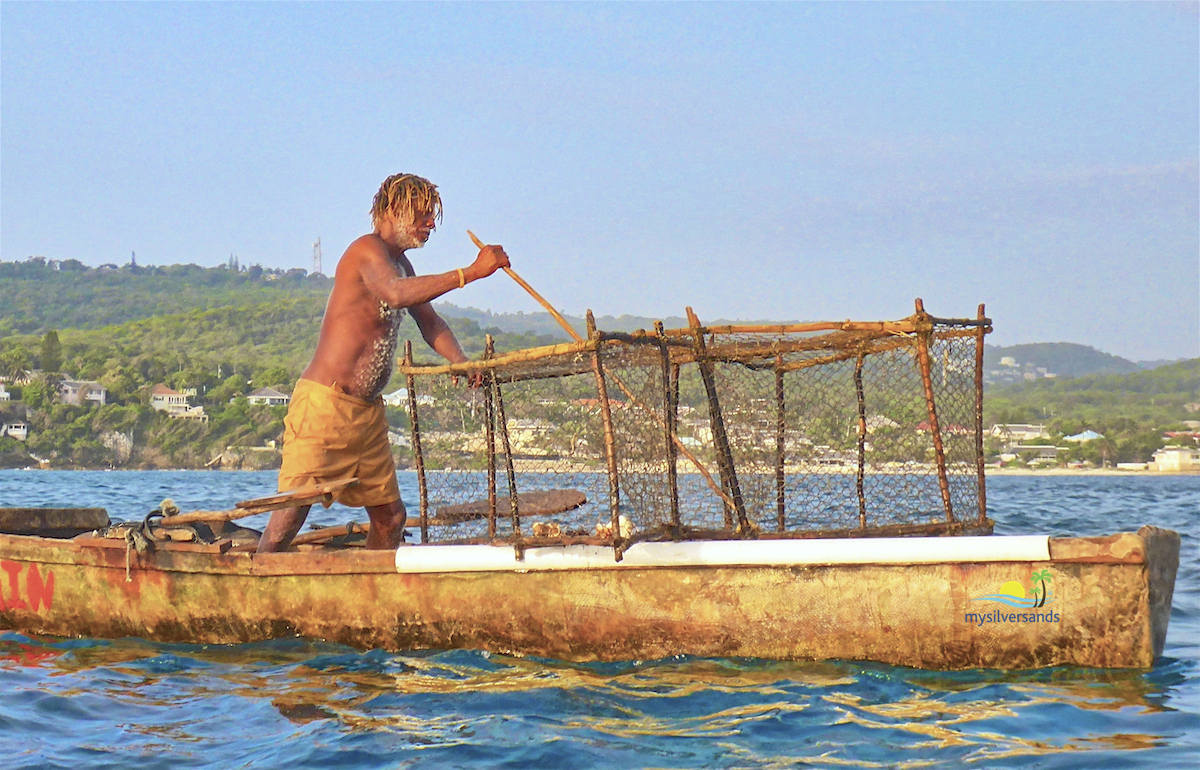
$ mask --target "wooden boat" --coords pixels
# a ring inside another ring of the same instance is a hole
[[[419,500],[409,522],[420,543],[381,553],[327,544],[304,551],[257,555],[226,533],[226,523],[244,513],[330,499],[331,487],[242,503],[233,512],[160,513],[159,528],[207,521],[207,537],[179,543],[144,526],[81,535],[63,522],[0,534],[0,627],[41,634],[139,637],[172,642],[237,643],[300,635],[366,648],[471,648],[573,660],[652,659],[675,655],[867,660],[926,668],[1148,667],[1163,650],[1179,553],[1179,534],[1154,527],[1096,538],[996,537],[986,513],[982,418],[984,334],[991,328],[981,306],[975,320],[929,317],[918,299],[915,316],[895,322],[836,322],[763,327],[703,328],[689,308],[689,329],[625,334],[599,332],[590,318],[587,340],[506,354],[448,366],[421,366],[407,348],[404,363]],[[465,405],[455,379],[483,375],[482,409]],[[527,532],[531,514],[564,516]]]
[[[32,634],[101,637],[135,636],[157,641],[226,644],[302,635],[367,649],[469,648],[578,661],[652,659],[675,655],[868,660],[922,668],[1149,667],[1164,647],[1180,541],[1174,532],[1144,526],[1140,531],[1096,538],[972,537],[645,542],[631,546],[617,563],[608,547],[581,545],[529,548],[520,562],[509,546],[471,545],[403,546],[395,552],[346,548],[261,555],[231,552],[228,539],[212,545],[166,542],[142,554],[120,539],[0,535],[0,627]],[[1010,584],[1028,584],[1032,575],[1050,589],[1020,603]]]

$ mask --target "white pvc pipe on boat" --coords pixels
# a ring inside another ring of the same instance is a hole
[[[513,547],[485,545],[435,545],[401,546],[396,553],[397,570],[402,573],[578,570],[669,567],[778,566],[822,565],[907,565],[945,563],[1008,562],[1050,561],[1049,536],[959,536],[955,537],[863,538],[729,541],[645,542],[630,547],[618,563],[610,547],[581,545],[528,548],[522,561],[518,561]]]

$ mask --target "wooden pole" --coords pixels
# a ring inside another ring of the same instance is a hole
[[[201,522],[227,522],[266,512],[262,510],[233,509],[222,511],[191,511],[161,518],[155,523],[159,526],[168,527]],[[309,503],[296,503],[284,507],[296,507],[313,504]]]
[[[599,347],[599,337],[589,332],[589,338],[585,340],[554,310],[550,304],[527,283],[512,271],[506,268],[509,275],[552,314],[559,323],[576,342],[586,344],[587,348],[595,352]],[[705,479],[709,485],[727,505],[732,506],[733,502],[725,492],[719,488],[708,470],[683,444],[677,435],[672,434],[673,442],[680,453],[692,463]],[[614,374],[610,373],[611,379],[633,404],[659,422],[661,427],[667,428],[664,421],[651,409],[635,396],[622,380]],[[452,365],[448,367],[441,367],[430,369],[430,373],[437,373],[444,369],[451,372],[461,365]],[[554,346],[543,349],[547,352],[537,357],[561,354],[551,349],[563,346]],[[471,234],[473,240],[479,248],[483,248],[483,243]],[[504,355],[505,361],[517,359],[509,354]],[[560,352],[573,352],[577,349],[571,348]],[[522,360],[535,360],[534,357]]]
[[[665,425],[665,445],[667,460],[667,473],[671,504],[671,529],[674,538],[679,535],[680,522],[677,468],[677,455],[674,438],[677,432],[677,408],[678,390],[677,371],[671,365],[669,350],[666,343],[662,321],[655,321],[655,329],[659,342],[661,361],[661,374],[663,381]]]
[[[720,406],[712,365],[705,357],[705,344],[698,317],[689,305],[686,310],[693,334],[700,372],[706,390],[713,433],[714,442],[722,484],[732,499],[733,505],[731,510],[727,503],[725,510],[725,522],[727,527],[733,527],[732,515],[736,514],[738,521],[738,529],[744,534],[750,534],[751,529],[745,512],[744,503],[733,462],[731,451]]]
[[[324,543],[339,537],[357,534],[369,534],[370,524],[360,524],[356,522],[349,522],[348,524],[325,527],[296,536],[291,542],[291,546],[306,544],[313,544]]]
[[[594,344],[586,340],[581,342],[571,342],[507,352],[497,354],[490,361],[472,360],[454,364],[422,364],[413,366],[414,373],[425,375],[438,375],[442,374],[465,375],[492,368],[565,356],[572,356],[590,352]]]
[[[420,436],[417,401],[415,389],[415,376],[410,373],[406,375],[406,380],[414,462],[418,476],[421,543],[428,543],[428,527],[429,513],[428,492]],[[404,351],[404,361],[411,366],[412,360],[412,342],[406,340]]]
[[[602,364],[600,350],[598,346],[593,352],[593,366],[597,384],[598,397],[600,402],[603,425],[608,477],[609,475],[609,497],[612,532],[612,542],[616,561],[621,561],[623,557],[623,545],[620,529],[620,511],[619,480],[616,455],[615,436],[604,370]],[[588,309],[586,318],[589,337],[596,338],[597,334],[593,314]]]
[[[494,382],[494,387],[496,399],[497,422],[506,463],[506,471],[509,488],[510,507],[516,557],[518,561],[523,560],[523,548],[521,542],[519,507],[515,477],[515,473],[501,387],[498,382]]]
[[[510,267],[506,266],[502,268],[508,275],[524,289],[552,315],[577,342],[583,339],[558,312],[558,311]],[[483,249],[486,245],[468,229],[467,233],[478,249]]]
[[[254,515],[289,508],[294,508],[319,503],[327,507],[332,504],[338,492],[358,482],[357,477],[348,477],[334,481],[311,485],[278,493],[265,497],[236,503],[234,510],[216,511],[192,511],[166,516],[156,520],[157,525],[166,527],[198,522],[227,522]]]
[[[978,486],[978,503],[979,525],[985,525],[987,518],[983,428],[984,354],[984,338],[986,330],[985,304],[978,305],[977,320],[982,323],[977,327],[975,354],[975,441]]]
[[[945,457],[936,410],[932,381],[929,348],[930,328],[926,320],[925,330],[917,332],[918,361],[929,418],[930,430],[934,445],[938,476],[939,487],[945,510],[947,523],[954,521]],[[919,297],[915,302],[918,319],[928,319],[923,306],[923,302]]]
[[[874,345],[904,346],[908,344],[910,335],[888,332],[869,331],[860,333],[853,338],[832,340],[827,336],[813,337],[787,341],[776,341],[737,345],[736,350],[726,354],[720,347],[707,347],[707,358],[711,361],[742,361],[748,358],[770,358],[780,352],[784,353],[817,350],[845,350],[845,357],[856,356],[858,346],[871,339]],[[454,364],[415,364],[410,366],[402,362],[398,365],[400,371],[407,374],[409,367],[417,375],[436,375],[441,374],[466,375],[492,368],[548,359],[579,356],[580,360],[600,343],[587,339],[528,349],[499,353],[490,361],[472,360]],[[971,328],[951,328],[933,332],[931,339],[975,338],[977,333],[973,320]],[[672,352],[673,363],[690,363],[695,350],[689,348],[686,355],[682,348],[676,347]],[[601,332],[601,340],[638,341],[638,336],[633,334]],[[784,372],[824,363],[814,359],[785,363]],[[669,342],[675,338],[670,330],[665,331]],[[882,348],[875,348],[868,352],[876,352]],[[693,339],[689,331],[687,340]]]
[[[496,445],[495,426],[495,409],[496,387],[494,370],[488,370],[485,382],[485,411],[487,455],[488,538],[493,541],[496,536],[497,499],[495,449]],[[494,351],[494,341],[492,335],[487,334],[485,344],[485,359],[490,359]]]
[[[763,333],[780,335],[824,331],[873,331],[889,333],[911,333],[913,329],[911,320],[858,322],[847,320],[838,322],[818,322],[798,324],[736,325],[707,326],[703,328],[705,333],[726,334]],[[667,330],[667,336],[690,336],[690,329]]]
[[[866,511],[864,486],[865,468],[866,416],[863,377],[864,353],[860,352],[857,358],[854,376],[858,410],[858,435],[857,446],[858,464],[856,478],[856,487],[859,511],[859,524],[862,529],[866,529]]]
[[[786,516],[785,451],[785,443],[786,435],[784,373],[782,369],[783,361],[782,353],[776,356],[776,364],[774,372],[776,407],[776,453],[775,474],[776,478],[777,532],[786,532]]]

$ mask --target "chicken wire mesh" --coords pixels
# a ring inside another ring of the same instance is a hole
[[[623,334],[596,332],[586,341],[522,351],[455,366],[402,365],[408,384],[413,448],[420,485],[420,541],[426,543],[605,544],[620,550],[639,540],[953,533],[989,525],[983,512],[977,352],[990,325],[986,319],[935,319],[921,313],[897,323],[839,324],[782,327],[703,328]],[[460,382],[476,377],[476,388]]]

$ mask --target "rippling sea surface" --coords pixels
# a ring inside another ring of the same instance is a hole
[[[1178,530],[1184,539],[1165,654],[1150,671],[1059,668],[1019,672],[989,671],[937,672],[850,661],[806,662],[686,658],[587,665],[465,651],[365,652],[303,639],[235,646],[165,645],[136,640],[34,638],[0,630],[0,766],[7,768],[239,768],[412,768],[461,767],[567,768],[1014,767],[1029,768],[1196,767],[1200,751],[1200,477],[1027,476],[989,478],[988,499],[997,534],[1095,535],[1134,530],[1147,523]],[[169,495],[187,509],[214,509],[274,491],[274,473],[0,471],[0,505],[104,506],[114,519],[138,519]],[[311,521],[328,525],[364,515],[338,506],[312,512]],[[406,499],[415,499],[415,481],[401,478]]]

